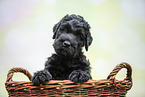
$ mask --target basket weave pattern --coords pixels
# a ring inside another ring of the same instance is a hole
[[[131,89],[132,85],[132,76],[131,78],[132,73],[132,69],[130,65],[126,63],[120,63],[122,64],[118,64],[109,75],[107,78],[108,79],[101,80],[95,81],[97,80],[89,80],[89,81],[82,84],[78,83],[75,83],[69,80],[50,80],[50,81],[40,85],[41,86],[34,86],[32,82],[30,81],[13,81],[12,78],[14,73],[19,72],[23,73],[31,80],[32,77],[30,73],[26,70],[22,68],[13,68],[8,72],[7,79],[5,85],[7,90],[10,97],[19,97],[17,96],[26,97],[42,97],[40,96],[46,97],[51,96],[56,97],[54,96],[65,97],[80,97],[95,96],[99,97],[113,96],[123,97],[126,95],[127,91]],[[123,68],[126,68],[127,70],[127,75],[125,79],[121,81],[115,79],[116,74]]]

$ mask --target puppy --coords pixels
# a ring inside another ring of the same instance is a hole
[[[86,51],[88,51],[88,48],[91,44],[93,39],[92,38],[90,31],[90,27],[88,23],[86,22],[82,16],[71,14],[73,15],[67,15],[62,18],[53,28],[53,32],[54,34],[53,36],[54,42],[53,46],[56,53],[49,57],[45,64],[45,66],[44,70],[43,70],[36,72],[32,78],[32,82],[34,85],[38,85],[43,84],[43,82],[51,80],[70,80],[76,83],[81,83],[86,82],[90,79],[92,79],[91,75],[90,74],[90,65],[89,61],[86,60],[86,56],[84,54],[83,56],[82,47],[86,46],[85,47]]]

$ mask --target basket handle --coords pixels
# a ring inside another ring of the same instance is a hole
[[[7,75],[7,79],[6,82],[12,81],[12,76],[13,78],[14,73],[19,72],[20,72],[26,75],[29,79],[30,81],[32,77],[32,76],[26,69],[20,68],[14,68],[10,69]]]
[[[117,65],[109,75],[107,78],[109,80],[113,80],[114,81],[117,73],[123,68],[126,68],[127,70],[127,74],[125,79],[123,79],[129,82],[132,82],[132,67],[127,63],[123,62],[123,63]]]

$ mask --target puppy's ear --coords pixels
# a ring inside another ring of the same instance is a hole
[[[88,47],[91,45],[93,38],[91,36],[90,31],[86,36],[85,48],[87,52],[88,51]]]
[[[68,17],[68,14],[62,18],[58,23],[54,25],[53,30],[54,36],[53,34],[53,39],[55,39],[57,35],[57,32],[60,26],[66,17]]]
[[[88,51],[88,48],[91,44],[93,40],[93,39],[89,30],[90,28],[89,24],[87,23],[83,26],[85,26],[86,32],[85,47],[86,51]]]
[[[57,38],[56,37],[57,32],[59,27],[60,27],[61,23],[62,22],[58,22],[58,23],[54,25],[53,30],[54,35],[53,33],[53,39]]]

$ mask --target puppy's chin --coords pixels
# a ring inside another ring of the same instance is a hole
[[[74,49],[72,49],[63,47],[61,48],[55,49],[55,51],[57,54],[62,56],[63,57],[70,58],[74,58],[76,55],[76,53]]]

